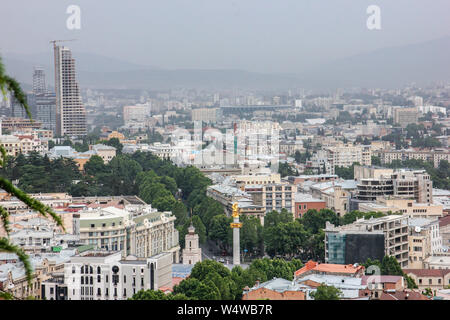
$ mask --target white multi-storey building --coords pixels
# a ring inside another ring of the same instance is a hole
[[[126,300],[141,290],[157,290],[162,287],[170,287],[172,280],[172,255],[169,253],[163,253],[144,259],[137,259],[131,255],[123,260],[121,252],[88,251],[80,255],[72,257],[70,262],[64,264],[64,283],[67,287],[68,300]]]

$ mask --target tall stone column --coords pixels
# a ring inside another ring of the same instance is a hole
[[[233,217],[233,223],[231,223],[231,228],[233,228],[233,265],[240,265],[240,228],[242,227],[242,223],[239,222],[239,213],[238,204],[234,203],[232,207],[233,211],[232,215]]]

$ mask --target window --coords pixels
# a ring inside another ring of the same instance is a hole
[[[81,277],[81,284],[84,284],[84,277]]]
[[[105,282],[108,283],[109,281],[109,277],[110,276],[106,275]]]
[[[124,288],[123,291],[123,295],[126,296],[126,288]]]
[[[431,286],[432,283],[432,279],[429,279],[429,283]]]
[[[75,266],[73,266],[72,269],[72,273],[73,275],[76,271]]]
[[[101,277],[99,274],[97,277],[97,282],[100,283],[101,281]]]
[[[99,265],[97,268],[97,274],[100,274],[101,272],[101,268]]]
[[[126,276],[124,274],[123,281],[125,284],[126,282]]]
[[[144,285],[144,278],[141,278],[141,287],[145,286]]]
[[[50,289],[50,294],[54,294],[54,289],[52,286]]]
[[[95,228],[95,224],[91,224],[91,228]]]
[[[101,294],[101,290],[99,287],[97,290],[97,295],[100,296]]]
[[[90,279],[90,283],[92,286],[93,282],[93,277],[91,275]]]

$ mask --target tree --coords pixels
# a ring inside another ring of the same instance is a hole
[[[118,138],[112,138],[108,140],[103,140],[99,142],[101,143],[116,148],[117,155],[122,153],[123,146],[120,142]]]
[[[243,225],[240,231],[240,242],[241,250],[247,250],[251,253],[256,252],[263,252],[263,228],[259,218],[253,216],[249,216],[243,215],[240,220]]]
[[[230,223],[232,223],[233,218],[228,217],[224,214],[220,214],[213,217],[210,221],[208,228],[208,239],[216,242],[221,248],[226,250],[230,247],[232,243],[231,238],[232,240],[232,230],[230,227]]]
[[[285,223],[293,221],[293,217],[292,213],[291,213],[284,208],[281,208],[283,209],[279,212],[275,210],[273,210],[267,213],[264,219],[264,226],[267,227],[275,226],[279,224],[280,223]]]
[[[395,257],[391,256],[384,256],[381,262],[378,260],[373,260],[369,258],[365,263],[362,263],[366,270],[366,274],[369,275],[368,268],[371,266],[376,266],[378,269],[381,275],[394,275],[403,276],[406,282],[409,289],[417,288],[417,284],[415,283],[414,279],[405,274],[402,269]],[[371,273],[371,274],[375,274],[375,270]]]
[[[422,290],[422,294],[428,297],[433,297],[433,293],[431,289],[432,288],[425,288],[423,292]]]
[[[94,176],[100,174],[98,173],[103,173],[106,171],[106,167],[103,160],[100,156],[96,155],[93,155],[86,163],[84,166],[84,170],[87,175],[89,175]]]
[[[342,293],[340,290],[333,286],[327,286],[327,285],[323,283],[319,287],[318,286],[316,291],[311,293],[310,295],[315,299],[313,300],[340,300]]]
[[[316,234],[320,229],[324,229],[327,221],[335,225],[339,225],[339,218],[333,210],[327,209],[322,209],[319,211],[313,209],[307,211],[303,216],[303,217],[299,219],[302,224],[313,234]]]
[[[277,225],[264,228],[264,241],[266,252],[271,256],[279,255],[291,257],[296,255],[301,252],[306,241],[307,233],[303,226],[298,220],[289,222],[276,224]]]
[[[0,176],[0,188],[24,203],[31,209],[36,211],[43,216],[52,218],[64,231],[64,227],[61,218],[50,208],[39,201],[30,197],[24,192],[18,188],[14,187],[10,181],[3,176]],[[16,254],[24,266],[28,284],[31,285],[32,273],[32,268],[28,257],[21,248],[10,243],[9,238],[10,229],[9,222],[9,212],[4,208],[0,206],[0,217],[7,236],[0,238],[0,251],[12,253]],[[25,110],[29,118],[32,120],[32,118],[29,107],[26,101],[26,97],[19,84],[16,80],[6,74],[4,66],[0,56],[0,89],[4,98],[7,99],[7,92],[9,92]],[[0,166],[3,167],[7,164],[7,156],[5,148],[0,144]]]

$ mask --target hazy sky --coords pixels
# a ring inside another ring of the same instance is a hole
[[[146,65],[168,68],[237,69],[265,72],[299,72],[307,66],[379,48],[420,42],[450,35],[450,0],[233,0],[78,0],[15,0],[3,2],[0,8],[0,53],[30,53],[52,52],[48,40],[78,38],[76,42],[67,43],[74,51],[94,53]],[[71,3],[81,7],[81,30],[71,31],[66,28],[66,9]],[[367,15],[366,10],[370,4],[380,5],[382,31],[369,31],[366,26]]]

